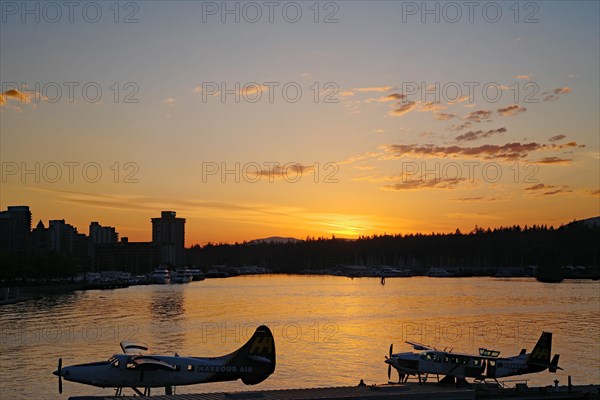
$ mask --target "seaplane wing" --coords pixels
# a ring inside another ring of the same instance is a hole
[[[125,353],[114,355],[107,361],[89,363],[62,367],[62,359],[59,359],[58,369],[53,373],[59,377],[59,393],[62,393],[62,379],[103,388],[116,388],[116,395],[122,394],[123,388],[130,388],[139,396],[150,395],[151,388],[165,387],[165,394],[171,394],[174,386],[239,380],[248,385],[258,384],[268,378],[275,370],[276,360],[275,345],[273,336],[268,326],[260,326],[246,343],[236,351],[220,357],[192,357],[145,354],[149,348],[144,343],[123,341],[120,345]]]
[[[121,348],[125,354],[138,355],[142,355],[148,353],[149,349],[148,345],[142,342],[128,341],[125,340],[120,342]]]
[[[173,365],[154,357],[148,356],[139,356],[131,359],[135,369],[136,368],[150,370],[155,370],[176,371],[177,367]]]
[[[410,341],[406,341],[405,343],[410,344],[414,349],[418,351],[429,350],[435,350],[435,348],[415,342]]]

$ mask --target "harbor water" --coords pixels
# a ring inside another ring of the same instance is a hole
[[[545,372],[518,377],[529,380],[529,385],[552,385],[555,378],[565,385],[570,374],[574,384],[598,384],[600,378],[600,281],[570,280],[557,284],[542,283],[530,278],[388,278],[382,286],[380,279],[325,276],[258,275],[208,280],[183,284],[137,286],[121,289],[70,292],[1,307],[0,399],[56,399],[89,394],[113,395],[114,391],[65,381],[63,395],[58,394],[56,377],[52,375],[61,356],[64,365],[105,360],[120,351],[119,342],[126,339],[146,342],[154,353],[200,356],[221,356],[241,347],[259,324],[267,324],[275,335],[277,365],[274,375],[251,389],[275,389],[355,385],[362,379],[368,384],[387,382],[387,366],[383,360],[393,342],[395,352],[413,350],[404,340],[415,341],[457,352],[477,353],[479,347],[500,350],[502,356],[516,355],[524,347],[530,352],[543,330],[553,332],[552,352],[561,354],[559,365],[565,370],[552,374]],[[176,388],[176,393],[247,390],[251,388],[238,381]]]

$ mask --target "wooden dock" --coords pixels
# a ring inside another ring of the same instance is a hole
[[[368,400],[424,400],[428,399],[445,400],[473,400],[504,399],[508,400],[561,399],[600,399],[600,385],[574,386],[570,388],[566,386],[555,387],[525,387],[508,389],[479,387],[459,388],[438,385],[431,383],[420,385],[415,382],[405,384],[389,384],[369,386],[363,386],[272,390],[191,394],[159,395],[153,395],[144,398],[151,400],[295,400],[349,400],[353,399]],[[114,400],[113,396],[82,396],[80,397],[70,397],[70,400]],[[122,400],[139,400],[140,396],[122,396]],[[159,388],[155,388],[155,392],[163,391]]]
[[[475,393],[472,389],[456,388],[449,388],[431,385],[387,385],[317,388],[253,391],[244,392],[189,394],[163,395],[154,395],[145,398],[155,400],[310,400],[350,400],[354,399],[375,400],[388,400],[392,399],[413,400],[439,399],[444,400],[475,400]],[[104,397],[88,396],[86,397],[71,397],[70,400],[114,400],[114,397],[108,396]],[[122,400],[139,400],[141,397],[125,396]]]

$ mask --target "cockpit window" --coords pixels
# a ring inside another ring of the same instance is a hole
[[[119,368],[119,361],[117,357],[116,356],[112,356],[108,361],[111,365],[112,367]]]

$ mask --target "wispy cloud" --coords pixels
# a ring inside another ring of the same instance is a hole
[[[555,156],[551,156],[553,157],[545,157],[539,160],[531,161],[532,163],[541,164],[552,164],[567,165],[571,163],[572,159],[568,159],[562,158]]]
[[[542,94],[543,98],[541,99],[544,101],[553,101],[558,100],[563,94],[567,94],[572,92],[571,88],[567,87],[559,87],[561,88],[556,88],[550,91],[544,92]]]
[[[569,186],[565,185],[563,186],[547,185],[543,183],[539,183],[525,188],[524,190],[536,196],[545,196],[554,195],[558,194],[571,193],[572,191]]]
[[[10,89],[0,93],[0,107],[9,105],[9,100],[13,100],[18,101],[25,104],[30,104],[34,102],[34,100],[37,102],[48,99],[39,92],[31,91],[24,92],[16,89]],[[13,109],[19,111],[23,111],[20,107],[16,106],[12,106]],[[35,107],[35,104],[32,105]]]
[[[507,130],[504,126],[500,128],[486,131],[481,130],[475,131],[470,131],[458,136],[455,138],[458,142],[465,141],[472,141],[480,139],[489,137],[493,135],[507,132]]]
[[[414,179],[408,180],[394,184],[390,185],[386,185],[381,188],[387,190],[394,190],[399,191],[404,190],[427,189],[454,189],[461,183],[466,181],[466,178],[442,178],[438,179],[433,179],[429,180],[423,179]]]
[[[562,134],[557,135],[553,136],[548,139],[551,143],[552,142],[560,141],[566,138],[566,135]]]
[[[398,158],[406,156],[439,157],[461,157],[491,159],[515,160],[525,158],[529,153],[537,151],[556,150],[571,147],[584,147],[584,145],[579,145],[575,142],[571,142],[563,145],[545,145],[534,142],[527,143],[513,142],[502,145],[489,144],[473,147],[466,147],[457,145],[449,146],[440,146],[432,144],[419,145],[415,144],[406,145],[400,144],[386,145],[382,148],[394,158]]]
[[[493,111],[481,109],[483,110],[478,110],[471,112],[465,116],[465,119],[472,122],[476,122],[479,123],[483,121],[490,122],[491,122],[491,118],[492,112]]]
[[[499,199],[496,197],[495,197],[473,196],[475,197],[463,197],[452,199],[452,200],[464,202],[477,202],[492,201],[496,201]]]
[[[405,115],[415,109],[418,105],[418,103],[413,101],[409,101],[409,102],[402,103],[402,102],[396,104],[396,108],[395,108],[390,112],[392,115],[399,116]]]
[[[376,102],[382,103],[380,102],[400,101],[404,100],[406,97],[406,95],[399,93],[390,93],[392,94],[382,96],[375,98],[370,98],[365,101],[365,102],[369,103]]]
[[[435,113],[434,116],[435,119],[444,121],[447,120],[458,118],[458,115],[454,114],[446,113]]]
[[[519,105],[514,104],[498,109],[497,111],[500,115],[504,117],[507,116],[511,116],[520,113],[524,112],[528,109],[527,108],[519,106]]]
[[[352,91],[365,92],[384,92],[393,89],[393,87],[391,86],[381,86],[377,87],[367,87],[357,88],[353,88]]]
[[[436,102],[430,101],[432,102],[425,102],[421,103],[419,110],[423,112],[428,111],[437,111],[445,109],[447,107],[443,106],[440,102]]]
[[[453,124],[446,128],[447,130],[452,131],[460,131],[464,129],[472,127],[472,123],[467,121],[467,122],[460,124]]]

